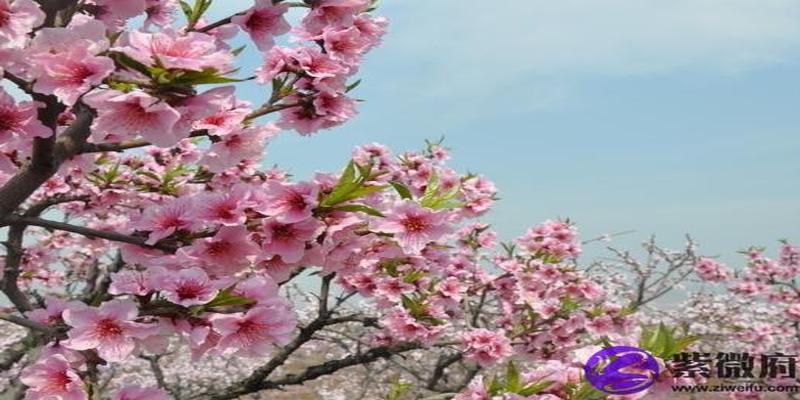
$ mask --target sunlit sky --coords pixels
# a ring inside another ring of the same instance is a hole
[[[736,264],[740,259],[734,252],[753,244],[775,247],[778,238],[800,239],[800,110],[800,1],[794,0],[516,0],[494,1],[460,0],[384,0],[379,11],[393,22],[382,47],[371,52],[359,75],[364,81],[355,94],[364,100],[358,117],[348,125],[307,138],[287,132],[272,143],[264,164],[280,164],[302,179],[315,171],[341,168],[355,145],[373,141],[387,144],[397,151],[421,148],[425,139],[445,136],[456,168],[484,174],[497,182],[502,199],[486,218],[507,240],[523,232],[526,227],[549,218],[568,217],[578,223],[584,238],[625,230],[637,231],[614,241],[618,247],[634,247],[652,233],[671,246],[681,245],[685,233],[693,234],[705,253]],[[211,7],[218,17],[250,5],[250,0],[235,0]],[[252,48],[243,55],[243,74],[257,68],[261,56]],[[251,85],[240,95],[258,104],[267,94]],[[592,245],[587,252],[591,258],[602,253],[602,245]]]
[[[800,239],[800,0],[631,0],[561,1],[385,0],[379,11],[393,21],[384,45],[370,54],[362,70],[363,83],[356,94],[366,100],[357,119],[346,126],[307,139],[288,134],[273,143],[267,160],[288,167],[300,177],[317,170],[339,168],[354,145],[375,140],[399,150],[421,148],[424,139],[445,136],[456,167],[489,175],[500,188],[502,199],[487,218],[505,238],[512,238],[532,224],[549,218],[568,217],[577,222],[584,237],[634,229],[636,233],[618,238],[613,245],[632,248],[653,233],[667,245],[679,246],[687,232],[695,236],[704,252],[735,264],[741,259],[735,252],[752,244],[775,247],[778,238]],[[587,256],[602,254],[602,244],[588,247]]]

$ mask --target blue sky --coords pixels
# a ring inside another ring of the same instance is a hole
[[[384,0],[380,12],[393,20],[384,45],[370,54],[362,70],[363,83],[356,94],[365,100],[358,118],[346,126],[308,138],[286,135],[273,142],[267,159],[306,177],[314,170],[339,168],[353,146],[370,141],[385,143],[397,150],[419,148],[425,138],[445,137],[457,168],[483,173],[498,183],[502,199],[487,218],[505,239],[514,237],[528,226],[549,218],[568,217],[578,222],[584,237],[632,229],[637,233],[618,238],[615,245],[632,248],[652,233],[671,246],[681,245],[685,232],[694,235],[707,255],[718,255],[735,265],[741,258],[734,252],[751,244],[772,246],[781,238],[800,239],[800,111],[800,2],[776,0],[630,0],[562,1],[516,0],[489,2],[470,0]],[[603,246],[593,245],[587,255],[599,255]]]
[[[626,229],[637,232],[615,240],[618,246],[632,248],[652,233],[671,246],[681,245],[684,233],[693,233],[707,255],[717,255],[734,264],[740,260],[734,252],[751,244],[773,246],[779,238],[800,239],[800,134],[800,0],[520,0],[488,1],[466,0],[384,0],[379,11],[393,20],[384,45],[370,54],[359,75],[364,81],[355,94],[365,100],[356,119],[345,126],[307,138],[286,132],[271,145],[265,164],[277,163],[304,179],[314,171],[340,169],[355,145],[374,141],[388,144],[397,151],[420,148],[424,139],[445,136],[456,168],[485,174],[497,183],[502,199],[487,218],[507,240],[523,232],[526,227],[549,218],[569,217],[578,223],[585,238]],[[250,0],[232,0],[212,6],[217,18],[250,6]],[[243,56],[243,71],[252,71],[260,62],[260,54],[249,48]],[[263,88],[250,85],[239,94],[257,104],[264,100]],[[603,253],[601,244],[588,248],[589,257]]]

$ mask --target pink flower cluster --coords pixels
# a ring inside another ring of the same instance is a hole
[[[730,279],[731,274],[723,264],[711,258],[705,257],[700,257],[695,264],[695,272],[702,280],[712,282],[721,282]]]
[[[496,332],[485,329],[477,329],[462,334],[463,345],[465,349],[465,357],[478,363],[483,366],[487,366],[501,361],[512,355],[513,351],[509,340],[505,334],[501,332]]]
[[[235,21],[247,30],[256,41],[260,50],[267,52],[264,65],[256,71],[258,83],[284,86],[290,81],[294,89],[288,92],[287,101],[297,106],[281,110],[281,118],[278,123],[282,128],[293,129],[302,134],[309,134],[344,123],[355,115],[356,101],[347,95],[351,88],[347,83],[348,78],[356,72],[364,54],[380,43],[381,36],[385,33],[386,19],[370,17],[365,11],[370,5],[369,0],[330,0],[314,2],[311,11],[303,20],[296,32],[299,38],[312,44],[290,48],[279,46],[273,47],[272,34],[288,30],[282,15],[287,8],[282,5],[271,5],[270,0],[265,0]]]
[[[576,228],[566,222],[560,221],[548,221],[543,224],[533,227],[522,237],[517,240],[518,244],[526,250],[532,253],[539,253],[549,255],[560,259],[577,257],[581,251],[580,243],[576,241],[577,235]]]

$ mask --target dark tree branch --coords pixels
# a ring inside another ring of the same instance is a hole
[[[44,324],[33,321],[26,318],[11,314],[0,314],[0,320],[4,320],[17,325],[27,328],[31,330],[40,332],[50,336],[56,335],[57,331],[49,326]]]
[[[455,363],[463,359],[463,353],[456,353],[451,355],[441,355],[437,361],[436,365],[433,372],[431,376],[428,380],[425,387],[429,390],[435,391],[438,383],[443,378],[445,370],[450,366]]]
[[[37,138],[34,144],[34,149],[32,161],[26,165],[4,185],[0,189],[0,216],[9,215],[44,183],[53,176],[64,161],[77,154],[90,134],[90,127],[94,117],[90,110],[83,108],[78,113],[76,119],[66,131],[55,140],[48,138]]]
[[[127,235],[115,232],[103,231],[76,225],[34,217],[29,217],[14,215],[9,215],[0,219],[0,226],[5,225],[11,225],[12,227],[25,226],[37,226],[49,229],[60,230],[74,233],[93,238],[99,238],[119,242],[137,245],[142,247],[158,249],[167,252],[174,252],[174,247],[157,243],[153,245],[146,244],[146,239],[134,236]]]
[[[9,230],[7,241],[4,243],[6,248],[6,254],[4,272],[0,287],[14,306],[21,312],[31,311],[33,308],[27,297],[20,289],[18,285],[18,279],[20,272],[20,267],[24,253],[23,244],[25,225],[12,226]]]
[[[292,374],[280,379],[268,381],[260,381],[248,386],[238,384],[222,392],[208,397],[213,400],[223,400],[234,399],[245,394],[257,392],[262,390],[279,389],[286,386],[299,385],[318,378],[335,373],[343,369],[353,366],[367,364],[420,348],[418,343],[401,343],[394,345],[373,348],[363,353],[355,354],[339,359],[329,361],[322,364],[310,367],[298,374]]]

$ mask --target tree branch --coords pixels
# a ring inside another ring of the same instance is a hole
[[[352,355],[339,359],[329,361],[322,364],[310,367],[298,374],[291,374],[283,378],[277,380],[256,382],[250,386],[242,386],[234,385],[234,387],[227,389],[220,393],[208,397],[213,400],[225,400],[234,399],[242,395],[263,390],[278,389],[288,386],[295,385],[299,385],[317,378],[335,373],[345,368],[357,365],[368,364],[383,358],[387,358],[413,350],[419,349],[420,345],[416,343],[401,343],[395,345],[372,348],[366,352]]]
[[[17,325],[36,331],[43,333],[50,336],[58,334],[58,332],[50,326],[33,321],[26,318],[11,314],[0,314],[0,320],[4,320]]]
[[[4,185],[0,189],[0,216],[9,215],[44,183],[53,176],[64,161],[77,154],[90,133],[90,129],[94,116],[88,108],[81,108],[74,122],[64,133],[51,143],[50,139],[37,138],[34,144],[34,151],[32,161],[26,165]]]
[[[51,229],[66,231],[86,236],[92,238],[99,238],[119,242],[137,245],[142,247],[158,249],[167,252],[174,252],[175,249],[171,246],[160,244],[149,245],[145,243],[146,239],[134,236],[127,235],[115,232],[103,231],[76,225],[34,217],[28,217],[16,215],[8,215],[0,219],[0,226],[5,225],[10,225],[14,227],[31,225]]]

